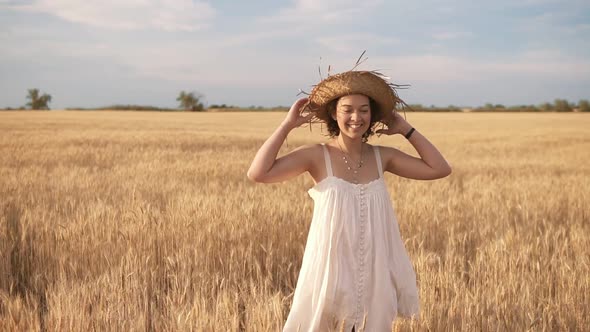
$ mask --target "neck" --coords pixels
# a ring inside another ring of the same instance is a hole
[[[344,152],[352,157],[358,157],[361,155],[363,142],[362,143],[362,138],[357,138],[353,139],[347,136],[340,134],[336,139],[341,148]]]

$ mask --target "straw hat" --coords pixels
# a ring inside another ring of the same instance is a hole
[[[327,106],[330,102],[343,96],[354,94],[361,94],[371,98],[379,105],[379,112],[376,120],[385,123],[393,117],[392,111],[397,107],[400,102],[403,103],[396,93],[395,89],[398,85],[388,83],[383,75],[374,71],[352,71],[332,75],[323,80],[314,87],[308,98],[309,98],[307,110],[315,115],[313,117],[322,122],[327,122],[331,116],[328,113]]]

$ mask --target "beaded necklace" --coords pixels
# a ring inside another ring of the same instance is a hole
[[[356,168],[355,166],[350,166],[355,164],[354,160],[346,153],[345,153],[340,144],[339,140],[337,140],[338,145],[340,150],[342,154],[342,159],[346,165],[348,171],[351,171],[353,176],[353,182],[358,185],[358,173],[359,169],[363,166],[364,161],[363,160],[363,149],[361,144],[361,148],[360,159],[356,164]]]

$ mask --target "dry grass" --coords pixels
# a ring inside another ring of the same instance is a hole
[[[0,330],[82,331],[91,330],[126,331],[277,331],[286,319],[301,260],[313,206],[305,191],[313,183],[304,175],[284,184],[261,185],[248,182],[244,175],[257,148],[281,120],[285,113],[211,113],[207,114],[118,112],[1,112],[0,121]],[[578,331],[590,326],[590,117],[582,114],[408,114],[409,120],[441,149],[454,168],[453,176],[436,182],[418,182],[387,176],[387,182],[397,209],[402,233],[418,274],[422,309],[419,321],[399,321],[393,330],[470,331]],[[318,130],[299,129],[290,136],[286,150],[305,142],[323,141]],[[401,138],[380,137],[372,143],[395,145],[407,151],[409,147]]]

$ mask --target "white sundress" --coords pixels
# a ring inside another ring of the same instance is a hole
[[[290,311],[283,332],[340,330],[342,323],[346,332],[350,332],[355,325],[355,331],[391,331],[396,316],[419,316],[419,302],[415,273],[399,233],[399,227],[384,180],[381,159],[378,147],[373,146],[379,174],[379,178],[365,184],[354,184],[333,175],[330,156],[326,146],[322,145],[327,173],[327,177],[307,191],[314,201],[314,210],[301,267]]]

